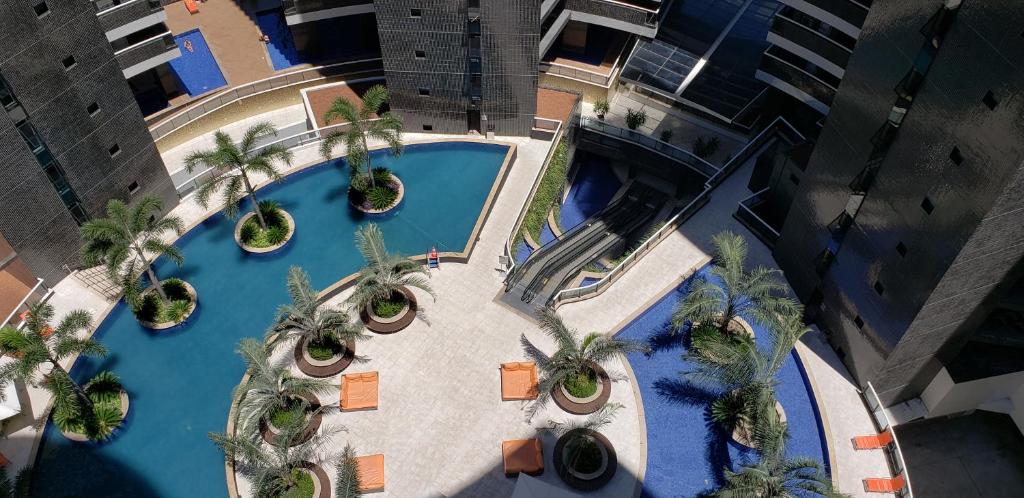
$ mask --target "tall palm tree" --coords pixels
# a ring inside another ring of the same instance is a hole
[[[208,437],[224,451],[226,460],[234,462],[236,471],[249,478],[255,496],[268,498],[281,496],[289,491],[298,487],[301,472],[307,464],[319,464],[333,458],[327,452],[333,436],[340,432],[341,428],[331,428],[320,431],[307,441],[295,444],[302,438],[305,427],[300,419],[283,428],[273,444],[268,445],[247,435],[233,435],[222,433],[209,433]]]
[[[748,250],[745,240],[739,235],[726,231],[714,236],[712,240],[715,250],[714,263],[709,271],[719,282],[706,278],[698,278],[692,283],[688,294],[673,311],[672,320],[677,330],[687,322],[714,323],[722,333],[727,332],[730,321],[737,316],[746,315],[765,324],[775,315],[791,312],[795,303],[782,295],[787,291],[779,270],[759,266],[749,271],[744,268]]]
[[[220,190],[223,200],[223,208],[226,215],[233,220],[238,214],[238,203],[244,196],[249,199],[252,209],[262,229],[269,228],[259,208],[259,204],[251,178],[252,175],[262,175],[274,180],[280,180],[282,177],[275,163],[281,161],[290,166],[292,158],[291,151],[279,144],[274,144],[263,147],[256,151],[258,140],[277,135],[277,129],[267,121],[252,125],[247,129],[240,142],[236,143],[225,133],[218,130],[215,134],[215,147],[209,150],[192,152],[185,158],[185,168],[190,174],[199,166],[213,169],[213,176],[204,182],[199,188],[196,195],[201,206],[207,208],[210,198]]]
[[[799,307],[786,315],[777,316],[770,327],[772,343],[767,350],[758,347],[753,341],[736,343],[725,336],[710,337],[700,350],[692,350],[683,355],[685,360],[694,366],[683,374],[684,381],[697,387],[716,392],[717,396],[712,405],[712,418],[732,430],[740,423],[757,428],[763,418],[774,419],[776,376],[798,340],[809,330],[802,320],[800,311]]]
[[[261,420],[268,420],[275,411],[288,409],[298,403],[307,409],[305,397],[317,398],[333,392],[335,388],[332,384],[324,380],[299,377],[293,376],[288,366],[270,361],[269,353],[261,341],[250,338],[240,340],[236,350],[246,361],[249,377],[235,388],[235,397],[241,399],[238,412],[238,421],[239,433],[253,435],[259,433]]]
[[[553,389],[565,383],[576,381],[591,374],[592,364],[602,364],[617,354],[649,351],[649,347],[644,343],[619,339],[595,332],[588,333],[580,339],[578,331],[568,328],[554,310],[548,307],[539,307],[537,313],[541,330],[555,341],[558,349],[553,355],[547,355],[528,340],[525,335],[521,335],[521,343],[527,356],[534,360],[542,374],[539,380],[537,403],[533,407],[534,412],[549,400]]]
[[[614,403],[607,403],[597,411],[591,414],[585,419],[574,418],[566,422],[557,422],[551,421],[547,430],[559,438],[566,436],[571,438],[564,447],[569,453],[568,461],[570,466],[574,468],[582,455],[599,444],[597,440],[590,432],[596,432],[610,424],[613,420],[618,410],[622,408],[622,404]]]
[[[436,296],[424,275],[429,276],[428,270],[422,265],[400,255],[388,253],[382,233],[376,224],[370,223],[356,230],[355,239],[357,247],[367,264],[360,271],[353,294],[347,300],[356,311],[360,310],[369,304],[388,299],[403,287],[414,287]]]
[[[401,118],[390,112],[380,113],[381,108],[389,99],[388,89],[381,85],[373,85],[362,97],[362,104],[358,107],[346,98],[338,97],[324,115],[324,119],[327,124],[337,121],[348,123],[348,128],[343,131],[335,131],[326,136],[321,143],[320,152],[325,159],[330,159],[332,150],[339,144],[345,144],[347,151],[347,159],[354,175],[362,168],[364,163],[371,187],[375,185],[373,170],[368,144],[368,138],[384,141],[389,147],[393,155],[397,156],[401,154],[403,144],[401,136],[403,125]]]
[[[89,437],[106,437],[120,421],[119,412],[116,420],[111,420],[111,415],[96,402],[97,394],[106,398],[108,387],[119,393],[120,387],[115,377],[107,371],[93,378],[102,381],[103,392],[82,386],[73,379],[60,362],[73,356],[90,356],[101,357],[106,355],[107,349],[94,339],[83,337],[91,324],[92,318],[88,311],[80,310],[71,311],[53,328],[50,323],[54,316],[54,307],[46,303],[30,304],[24,328],[20,330],[10,326],[0,328],[0,349],[11,354],[13,360],[0,366],[0,387],[17,379],[48,390],[53,396],[53,420],[62,430],[70,429],[76,432],[83,428]],[[48,367],[50,371],[37,380],[37,372]]]
[[[169,299],[146,254],[163,255],[180,266],[184,258],[176,246],[163,241],[162,236],[168,232],[179,234],[183,231],[183,222],[178,216],[168,216],[158,219],[154,216],[162,210],[162,200],[151,196],[145,196],[133,208],[114,198],[107,203],[107,218],[92,219],[81,226],[81,234],[84,241],[80,251],[83,262],[88,265],[104,264],[111,278],[122,284],[129,302],[138,296],[137,282],[140,274],[144,271],[164,303],[169,303]]]
[[[335,498],[358,498],[362,497],[355,453],[351,445],[346,445],[336,467],[336,473]]]
[[[360,340],[366,338],[361,327],[355,326],[346,312],[341,309],[325,306],[319,302],[317,290],[312,287],[307,273],[297,266],[293,266],[288,270],[287,287],[292,302],[278,307],[276,317],[266,336],[267,346],[273,346],[284,340],[297,340],[323,344],[333,340],[338,343]]]
[[[818,461],[808,458],[788,458],[785,454],[785,446],[788,436],[785,423],[775,418],[763,418],[755,429],[755,437],[759,451],[759,459],[748,463],[743,463],[737,471],[725,469],[725,485],[710,495],[716,498],[847,498],[848,495],[835,490],[830,479]]]

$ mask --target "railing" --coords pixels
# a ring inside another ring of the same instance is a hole
[[[584,116],[581,120],[581,127],[613,137],[620,138],[671,158],[686,165],[706,178],[711,178],[719,172],[718,168],[705,160],[686,150],[636,131],[622,128],[603,121]]]
[[[36,283],[32,288],[13,309],[3,322],[0,322],[0,326],[13,325],[20,328],[24,321],[22,319],[17,323],[11,322],[23,309],[27,310],[27,304],[32,303],[45,301],[49,297],[52,292],[43,285],[44,279],[38,278]],[[40,295],[40,288],[45,291]],[[36,298],[33,302],[32,298],[35,296]]]
[[[867,8],[849,0],[802,0],[837,17],[859,29],[865,20],[868,12]],[[782,0],[782,4],[792,5],[792,3]]]
[[[345,74],[352,75],[371,72],[382,72],[381,58],[375,58],[304,69],[237,86],[217,93],[199,102],[188,104],[186,109],[149,127],[154,140],[158,140],[181,128],[226,106],[266,92],[297,84]]]
[[[893,472],[893,477],[902,476],[905,483],[904,487],[895,492],[896,498],[913,498],[912,483],[907,470],[898,438],[885,410],[872,384],[868,381],[867,388],[862,394],[877,426],[879,432],[888,430],[892,436],[892,443],[884,448]]]
[[[550,75],[556,75],[563,76],[585,82],[597,84],[607,88],[610,86],[618,72],[618,68],[611,68],[608,74],[604,74],[584,69],[548,62],[540,62],[540,71]]]
[[[778,78],[825,105],[830,106],[835,96],[835,90],[820,80],[808,74],[801,69],[766,52],[760,63],[759,70]]]
[[[169,32],[165,32],[119,50],[114,54],[123,71],[136,65],[164,54],[176,48],[173,34]]]
[[[845,68],[851,54],[850,50],[829,39],[828,37],[809,28],[779,15],[775,15],[770,31],[818,55],[840,67]]]
[[[578,12],[604,17],[651,28],[657,28],[658,10],[651,9],[630,3],[611,0],[567,0],[566,9]]]
[[[748,226],[757,235],[770,246],[773,246],[780,236],[779,232],[766,221],[754,212],[752,207],[766,200],[766,194],[772,189],[766,188],[740,201],[736,215],[739,220]]]
[[[792,144],[803,142],[807,139],[784,118],[780,116],[767,126],[754,138],[730,158],[728,162],[712,177],[708,180],[706,188],[711,188],[715,187],[759,151],[763,146],[781,136]]]
[[[283,0],[282,4],[285,16],[295,14],[313,12],[323,10],[361,5],[372,4],[372,0]]]
[[[91,2],[94,9],[99,16],[105,15],[116,9],[126,7],[130,5],[135,5],[144,6],[148,10],[154,10],[160,8],[163,3],[159,0],[95,0]]]

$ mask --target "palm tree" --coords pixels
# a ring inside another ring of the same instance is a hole
[[[548,307],[539,307],[537,313],[541,330],[555,341],[558,349],[553,355],[547,355],[535,346],[523,334],[520,341],[527,356],[534,360],[541,372],[538,389],[538,398],[533,410],[534,412],[546,403],[550,396],[552,390],[558,386],[568,384],[573,385],[594,384],[592,364],[602,364],[617,354],[649,351],[649,347],[641,342],[622,340],[603,334],[592,332],[579,339],[579,332],[567,327],[554,310]]]
[[[355,104],[343,97],[336,99],[325,114],[324,119],[327,124],[337,120],[348,123],[348,128],[343,131],[335,131],[326,136],[321,143],[320,152],[325,159],[330,159],[332,150],[339,144],[343,143],[347,150],[347,159],[354,176],[365,165],[371,187],[375,186],[372,164],[367,141],[368,137],[386,142],[394,156],[400,155],[402,150],[401,132],[403,125],[401,118],[390,112],[380,113],[381,108],[389,99],[388,89],[381,85],[373,85],[362,97],[362,104],[357,108]]]
[[[93,319],[88,311],[81,310],[70,311],[54,328],[49,324],[54,316],[54,306],[44,303],[31,304],[22,331],[8,325],[0,329],[0,349],[11,354],[13,360],[0,366],[0,388],[17,379],[48,390],[53,396],[53,417],[56,424],[64,431],[82,432],[95,439],[108,436],[120,422],[119,402],[120,384],[110,372],[101,372],[85,387],[78,384],[60,363],[67,358],[79,356],[106,356],[106,348],[92,338],[83,338]],[[37,372],[46,367],[50,369],[40,380],[36,379]],[[115,400],[118,410],[115,414],[109,409]]]
[[[346,445],[343,451],[336,468],[336,473],[335,498],[360,498],[362,495],[358,473],[358,469],[354,450],[350,445]]]
[[[785,445],[788,435],[785,423],[775,418],[763,418],[755,429],[755,438],[759,452],[759,460],[742,464],[737,472],[724,468],[725,485],[710,495],[716,498],[845,498],[849,496],[834,489],[830,479],[823,470],[819,462],[809,458],[787,458],[785,454]]]
[[[306,343],[325,344],[341,344],[366,338],[361,327],[355,326],[348,315],[344,310],[322,305],[318,298],[318,291],[312,287],[307,273],[297,266],[292,266],[289,270],[287,282],[288,291],[291,298],[291,303],[280,306],[273,324],[267,332],[265,340],[270,347],[284,340],[298,340]]]
[[[709,338],[700,350],[691,350],[684,355],[684,360],[695,366],[683,374],[684,381],[700,389],[709,390],[716,393],[716,398],[712,403],[712,418],[731,431],[741,424],[747,432],[761,423],[761,419],[778,419],[774,416],[776,376],[798,340],[809,330],[802,320],[799,307],[786,315],[776,317],[771,326],[772,343],[767,350],[758,347],[753,341],[736,343],[727,336],[717,336]]]
[[[226,133],[218,130],[215,134],[215,149],[191,152],[185,159],[185,168],[190,174],[199,166],[213,169],[213,176],[202,184],[197,191],[197,200],[205,209],[214,194],[221,190],[224,213],[233,220],[238,214],[238,203],[244,196],[250,200],[252,210],[262,229],[266,230],[268,226],[259,208],[259,204],[250,175],[262,175],[274,180],[283,178],[274,162],[281,161],[291,166],[292,153],[280,144],[270,144],[255,151],[258,140],[277,135],[277,130],[271,123],[261,122],[249,127],[239,143],[235,143]]]
[[[361,310],[370,304],[390,299],[404,287],[415,287],[435,296],[424,275],[429,276],[428,270],[422,265],[402,256],[388,252],[384,242],[383,234],[376,224],[370,223],[356,230],[355,238],[356,245],[367,263],[360,271],[353,294],[346,300],[356,311]]]
[[[250,479],[255,497],[279,497],[298,487],[304,471],[310,463],[316,465],[332,458],[326,452],[334,435],[340,432],[339,428],[322,430],[305,442],[297,443],[303,436],[305,427],[300,419],[283,428],[273,444],[267,445],[247,435],[232,435],[221,433],[209,433],[208,437],[224,451],[226,460],[234,463],[236,471]]]
[[[139,294],[137,286],[139,275],[144,271],[164,303],[169,304],[169,299],[146,254],[163,255],[180,266],[184,257],[175,245],[163,241],[162,236],[168,232],[179,234],[183,231],[183,222],[178,216],[168,216],[158,219],[154,216],[162,210],[162,200],[151,196],[142,197],[138,204],[131,208],[117,198],[109,201],[107,207],[107,218],[93,219],[81,225],[81,232],[84,242],[80,252],[85,265],[104,264],[111,278],[122,283],[128,301],[132,302]]]
[[[287,366],[271,362],[268,351],[260,340],[245,338],[240,341],[236,351],[245,359],[249,376],[235,390],[235,397],[240,400],[238,416],[239,433],[253,435],[259,433],[261,421],[269,420],[276,411],[289,409],[299,405],[305,412],[309,407],[305,398],[317,399],[334,391],[334,386],[327,381],[293,376]]]
[[[707,278],[698,278],[692,283],[688,294],[673,311],[672,322],[678,330],[688,321],[695,323],[716,324],[720,332],[727,333],[730,320],[741,315],[746,315],[766,324],[777,314],[785,314],[792,311],[795,302],[781,295],[786,292],[786,287],[780,278],[781,271],[759,266],[747,272],[744,268],[748,247],[742,237],[727,230],[714,236],[712,240],[715,250],[715,257],[710,272],[720,283]]]
[[[32,466],[26,466],[21,469],[13,480],[7,475],[7,465],[0,470],[0,498],[29,498],[29,493],[31,485],[32,473]]]
[[[585,419],[574,418],[567,422],[558,422],[550,421],[550,425],[546,429],[558,438],[566,437],[568,438],[563,447],[568,454],[567,463],[570,468],[577,469],[582,458],[598,449],[599,441],[593,434],[613,422],[616,412],[623,407],[617,403],[607,403],[601,409],[591,414]],[[554,457],[559,458],[559,454]]]

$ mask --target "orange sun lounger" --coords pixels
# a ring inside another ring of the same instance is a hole
[[[881,449],[893,442],[893,437],[890,429],[887,429],[877,435],[863,436],[857,436],[852,439],[855,450]]]
[[[501,393],[503,401],[516,400],[528,400],[537,399],[538,395],[538,378],[536,366],[533,362],[515,362],[502,364],[500,368],[501,376]]]
[[[372,492],[383,491],[385,487],[384,462],[384,454],[376,454],[374,455],[356,457],[357,471],[361,492]]]
[[[378,372],[368,372],[364,373],[348,374],[342,376],[341,384],[340,405],[343,411],[365,410],[376,409],[378,406],[378,393],[379,381]]]
[[[899,476],[895,478],[869,478],[863,479],[864,488],[866,492],[885,493],[894,493],[904,488],[905,486],[905,480],[903,476]]]
[[[502,452],[505,474],[509,477],[513,477],[521,472],[530,475],[539,475],[543,473],[544,465],[542,446],[539,439],[534,438],[530,439],[510,440],[502,441]]]
[[[199,13],[199,9],[197,4],[196,4],[195,0],[183,0],[184,5],[190,14],[195,14]]]

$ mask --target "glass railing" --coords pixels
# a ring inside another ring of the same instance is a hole
[[[581,120],[581,128],[596,131],[634,143],[667,156],[689,167],[706,178],[710,178],[717,174],[719,169],[710,163],[686,150],[637,131],[621,128],[603,121],[584,116]]]
[[[815,32],[810,29],[783,17],[776,16],[773,21],[771,31],[786,39],[811,51],[838,66],[844,69],[850,57],[851,52],[820,34]]]
[[[770,189],[766,188],[740,201],[737,208],[736,217],[749,228],[763,241],[769,246],[774,246],[780,235],[777,229],[772,226],[755,212],[755,208],[766,201]]]

